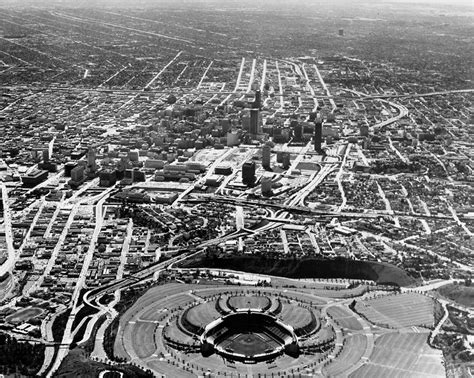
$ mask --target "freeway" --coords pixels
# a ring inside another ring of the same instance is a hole
[[[314,107],[312,111],[315,112],[317,112],[318,106],[319,105],[317,100],[313,86],[311,85],[311,81],[308,76],[307,72],[305,68],[305,64],[303,64],[302,67],[302,71],[306,81],[306,85],[310,92],[314,102]]]
[[[375,130],[379,130],[386,126],[396,122],[408,115],[408,110],[405,106],[380,98],[372,97],[362,92],[357,91],[348,89],[344,89],[344,91],[352,93],[360,97],[365,98],[369,97],[372,99],[378,100],[382,102],[386,103],[395,108],[399,110],[399,114],[371,127]]]
[[[7,252],[7,259],[0,267],[0,276],[3,276],[6,272],[11,272],[15,264],[16,257],[15,250],[13,244],[13,238],[11,218],[11,211],[9,207],[8,200],[8,193],[6,188],[3,182],[0,182],[0,188],[2,197],[3,207],[4,229],[6,242]]]
[[[135,94],[143,94],[143,89],[124,89],[116,88],[112,89],[102,88],[88,88],[88,89],[58,86],[47,86],[49,87],[35,86],[29,86],[28,91],[39,91],[19,99],[0,111],[0,113],[6,110],[19,101],[27,99],[36,95],[40,92],[48,91],[55,92],[65,92],[98,93],[102,92],[119,96],[129,96]],[[381,99],[402,98],[414,98],[436,96],[443,96],[453,94],[464,94],[473,93],[474,89],[466,89],[462,90],[455,90],[435,92],[404,94],[366,94],[357,101],[368,101]],[[230,95],[235,91],[222,91],[183,89],[175,89],[172,91],[155,90],[151,89],[147,93],[158,95],[168,95],[173,92],[176,96],[188,94],[205,95],[221,94]],[[306,94],[305,96],[309,98],[325,100],[323,99],[344,99],[353,100],[354,96],[341,94],[333,95],[314,95]],[[24,86],[0,85],[0,89],[6,89],[10,90],[21,89],[25,89]],[[284,93],[276,92],[272,94],[276,97],[283,97]]]
[[[254,206],[262,208],[275,208],[284,211],[299,213],[311,214],[315,216],[334,218],[363,218],[372,219],[387,216],[387,210],[370,210],[370,212],[342,212],[327,210],[312,209],[307,207],[288,204],[279,204],[256,200],[252,200],[241,198],[233,198],[209,194],[197,195],[192,198],[183,200],[186,202],[220,202],[235,205],[239,205]],[[410,213],[394,212],[392,215],[410,218],[419,218],[452,220],[452,216],[437,215],[415,214]],[[292,196],[289,200],[294,202],[295,200]],[[303,189],[303,193],[308,192]]]

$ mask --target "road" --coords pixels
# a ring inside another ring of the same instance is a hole
[[[231,148],[226,151],[222,154],[208,167],[205,175],[199,180],[190,185],[187,189],[180,193],[179,195],[173,203],[171,207],[177,207],[180,202],[192,191],[194,190],[197,185],[203,185],[210,176],[214,174],[215,168],[226,158],[233,152],[237,149],[236,146],[235,148]]]
[[[442,326],[449,316],[449,312],[447,308],[447,306],[448,302],[444,300],[438,299],[442,306],[444,311],[444,315],[443,316],[435,327],[431,334],[430,335],[429,340],[429,344],[432,345],[435,338],[441,329]]]
[[[313,96],[314,105],[313,112],[317,112],[318,106],[318,100],[317,100],[313,86],[311,85],[311,81],[308,76],[307,72],[305,68],[305,64],[303,64],[302,67],[302,71],[305,78],[306,79],[307,87],[310,91],[312,98]]]
[[[15,250],[13,244],[13,236],[11,218],[11,211],[9,207],[8,198],[8,193],[6,188],[3,182],[0,182],[0,188],[2,196],[3,208],[3,213],[5,234],[7,254],[7,259],[0,267],[0,276],[3,276],[4,274],[13,270],[16,261],[16,257]]]
[[[395,108],[399,110],[399,114],[386,120],[379,123],[371,127],[373,130],[377,130],[381,129],[386,126],[396,122],[408,115],[408,110],[405,106],[376,97],[372,97],[362,92],[357,91],[348,89],[343,89],[344,91],[352,93],[358,96],[366,99],[370,98],[371,99],[378,100],[382,102],[386,103]]]
[[[328,97],[332,107],[332,113],[334,113],[337,108],[337,106],[332,96],[331,95],[329,90],[321,75],[319,70],[316,64],[313,65],[313,66],[319,79],[321,84],[326,92],[327,96]]]
[[[32,285],[26,294],[28,295],[32,293],[40,288],[44,280],[50,273],[54,265],[58,255],[63,245],[74,218],[77,213],[80,204],[75,204],[72,208],[68,219],[62,231],[56,244],[45,268],[41,276],[37,280],[34,285]]]
[[[72,326],[79,309],[77,305],[80,293],[84,286],[90,264],[92,260],[97,239],[103,224],[103,212],[102,208],[107,196],[104,196],[98,203],[95,208],[95,228],[91,240],[89,248],[84,259],[82,269],[74,290],[71,300],[71,313],[66,324],[61,344],[54,362],[51,368],[48,372],[47,377],[51,377],[61,364],[63,360],[67,355],[69,351],[69,346],[72,342],[73,338],[73,333]]]
[[[167,68],[177,60],[182,53],[180,50],[172,60],[168,62],[168,64],[163,67],[161,71],[160,71],[145,85],[144,90],[150,87],[162,74]]]
[[[207,72],[208,72],[212,65],[213,65],[214,61],[211,61],[209,65],[207,67],[201,78],[199,83],[198,84],[197,88],[198,90],[201,86],[206,77]]]
[[[440,280],[435,282],[429,283],[425,285],[413,288],[401,288],[402,293],[403,292],[428,292],[439,288],[446,285],[454,283],[455,281],[454,279],[451,279],[447,280]]]
[[[238,232],[244,228],[244,211],[242,206],[236,206],[236,212],[235,219],[236,217],[235,223],[236,221],[236,228]]]

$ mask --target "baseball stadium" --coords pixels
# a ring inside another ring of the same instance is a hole
[[[390,366],[383,368],[395,374],[400,370],[396,361],[414,353],[422,353],[423,358],[412,361],[408,359],[403,369],[422,376],[427,372],[434,377],[443,376],[442,353],[427,345],[427,338],[434,323],[433,316],[410,316],[401,322],[400,315],[388,308],[387,303],[404,303],[409,315],[421,310],[425,314],[433,313],[433,302],[421,294],[383,295],[357,301],[356,307],[360,313],[350,310],[353,298],[329,298],[313,293],[291,288],[281,289],[269,287],[261,288],[230,285],[222,286],[170,283],[151,288],[121,316],[113,346],[113,358],[130,361],[161,376],[176,377],[214,376],[218,377],[323,376],[348,376],[364,370],[379,371],[380,365],[368,363],[370,356],[381,362],[383,356],[390,356]],[[400,339],[400,348],[391,354],[383,348],[391,336]],[[333,296],[341,296],[341,291],[334,291]],[[379,350],[383,355],[377,357]]]

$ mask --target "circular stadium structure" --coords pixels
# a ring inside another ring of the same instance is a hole
[[[177,322],[179,328],[194,339],[199,340],[202,356],[209,356],[215,353],[228,360],[246,363],[254,363],[271,360],[283,354],[297,358],[300,352],[298,341],[300,336],[305,336],[317,331],[319,323],[312,310],[308,308],[294,304],[283,304],[278,297],[262,295],[221,295],[216,299],[191,306],[182,313]],[[290,324],[284,320],[290,320]]]
[[[241,309],[234,313],[228,314],[209,324],[201,336],[202,351],[203,355],[214,352],[226,358],[247,363],[254,363],[270,359],[275,358],[285,351],[297,357],[298,352],[297,337],[294,332],[292,327],[283,323],[271,315],[254,311],[250,309],[245,310]]]
[[[398,331],[413,326],[434,325],[433,301],[425,296],[414,293],[386,295],[357,300],[354,312],[347,303],[354,300],[333,300],[362,293],[357,289],[337,290],[331,298],[293,288],[271,288],[239,287],[235,285],[190,285],[172,282],[152,287],[128,309],[120,320],[113,348],[114,355],[122,360],[133,361],[143,368],[151,370],[159,376],[191,378],[197,376],[205,376],[234,378],[245,377],[343,376],[368,377],[382,377],[380,363],[390,360],[395,368],[386,370],[388,375],[396,373],[400,358],[409,363],[407,372],[416,375],[445,376],[441,352],[430,348],[426,343],[428,331],[408,333]],[[410,359],[415,350],[424,356],[421,363]],[[396,312],[401,304],[411,311]],[[368,356],[375,358],[377,363],[368,363]],[[401,344],[393,350],[394,341]],[[381,329],[385,329],[377,339]],[[376,329],[371,323],[378,324]]]

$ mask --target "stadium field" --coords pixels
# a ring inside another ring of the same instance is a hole
[[[271,350],[280,345],[268,336],[263,333],[258,333],[254,332],[252,333],[240,333],[233,336],[228,339],[219,346],[230,352],[250,356],[265,353],[266,350]]]

